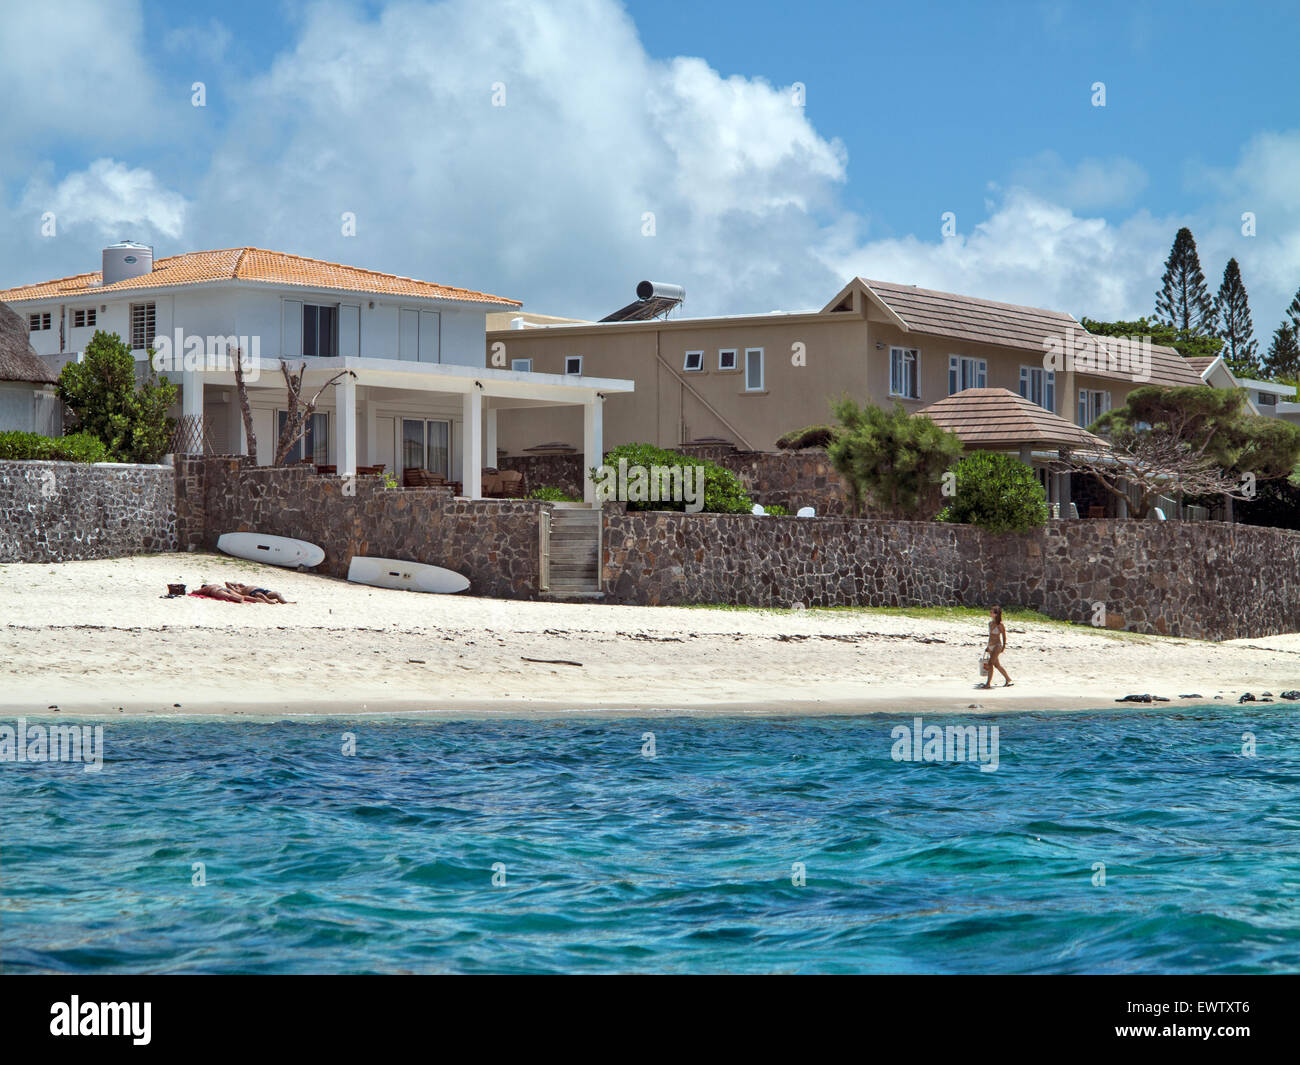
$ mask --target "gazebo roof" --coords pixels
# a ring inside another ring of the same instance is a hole
[[[921,409],[918,414],[928,416],[941,427],[956,434],[968,448],[995,449],[1016,449],[1027,446],[1060,449],[1106,450],[1109,446],[1102,439],[1069,422],[1028,399],[1002,388],[973,388],[962,391]]]

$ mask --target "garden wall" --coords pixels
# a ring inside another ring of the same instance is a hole
[[[741,451],[729,445],[680,446],[674,450],[714,462],[737,474],[753,499],[765,505],[782,505],[794,513],[799,507],[812,506],[819,515],[847,515],[849,508],[843,484],[823,450],[788,452]],[[498,459],[498,468],[523,472],[527,492],[543,486],[557,487],[581,499],[583,462],[582,454],[510,456]]]
[[[1087,624],[1102,613],[1109,628],[1218,640],[1300,631],[1300,532],[1208,522],[1056,521],[1033,533],[996,535],[971,527],[938,523],[633,512],[607,504],[603,575],[608,597],[617,602],[647,604],[723,603],[787,607],[799,602],[809,606],[1021,606],[1058,618]]]
[[[381,476],[361,476],[348,481],[336,476],[320,476],[307,466],[280,468],[252,466],[246,457],[179,457],[177,491],[185,546],[213,550],[222,532],[249,531],[306,539],[324,548],[326,559],[316,571],[345,578],[352,555],[391,557],[445,566],[469,577],[474,595],[516,598],[536,597],[539,584],[539,513],[548,504],[526,501],[454,500],[449,489],[388,489]]]
[[[176,550],[179,543],[173,470],[163,466],[0,460],[0,562],[60,562]]]

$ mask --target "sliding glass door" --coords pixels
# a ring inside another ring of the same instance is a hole
[[[403,468],[421,468],[451,478],[451,427],[448,421],[403,418],[401,423]]]

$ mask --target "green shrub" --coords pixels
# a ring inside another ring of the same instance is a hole
[[[144,383],[137,387],[135,359],[130,349],[117,335],[97,330],[86,347],[82,362],[66,364],[59,375],[58,395],[76,417],[80,428],[103,442],[114,461],[154,463],[165,453],[174,428],[174,419],[167,417],[167,411],[179,394],[177,387],[154,373],[152,365]]]
[[[911,518],[934,513],[936,487],[942,474],[960,457],[963,447],[959,438],[924,415],[911,415],[898,401],[888,410],[869,403],[860,408],[851,398],[844,397],[833,404],[833,411],[841,426],[827,450],[832,465],[848,484],[853,515],[857,515],[865,501],[894,518]]]
[[[1044,490],[1033,469],[1011,454],[977,451],[960,460],[955,469],[955,492],[949,504],[937,515],[940,521],[975,525],[996,533],[1012,531],[1023,532],[1046,524],[1048,510]]]
[[[785,433],[776,440],[776,447],[781,450],[798,450],[812,448],[827,449],[835,438],[837,431],[835,427],[827,425],[813,425]]]
[[[541,486],[530,492],[527,498],[536,500],[556,502],[581,502],[580,498],[568,494],[558,487],[550,486]]]
[[[63,461],[91,463],[108,461],[108,452],[101,441],[87,433],[77,433],[58,438],[51,438],[28,432],[9,431],[0,433],[0,459]]]
[[[655,466],[672,468],[703,467],[705,483],[702,511],[714,513],[750,513],[753,504],[740,480],[734,473],[711,461],[642,443],[633,443],[617,446],[605,455],[605,464],[617,471],[621,459],[626,460],[629,467],[640,466],[648,468]],[[685,501],[647,501],[628,501],[628,510],[664,510],[685,511]]]
[[[769,516],[788,516],[790,512],[787,507],[779,504],[764,505],[765,512]]]

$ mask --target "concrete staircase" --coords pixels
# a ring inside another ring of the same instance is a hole
[[[549,542],[543,561],[548,570],[548,588],[544,595],[553,598],[595,598],[603,595],[600,585],[602,513],[598,510],[558,508],[551,510]]]

